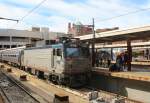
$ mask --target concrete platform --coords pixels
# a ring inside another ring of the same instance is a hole
[[[138,80],[139,81],[143,81],[150,82],[150,72],[114,72],[116,73],[112,72],[111,75],[111,76],[116,77],[128,79]]]
[[[148,61],[136,61],[138,62],[134,61],[130,63],[133,65],[137,65],[146,66],[150,66],[150,61],[146,60]],[[115,63],[115,61],[111,61],[111,63]]]
[[[150,62],[148,61],[145,61],[141,62],[131,62],[132,65],[145,65],[149,66],[150,64]]]
[[[136,100],[142,103],[150,103],[150,72],[109,72],[108,69],[106,69],[94,68],[92,74],[92,84],[91,82],[92,87],[93,87],[106,91],[118,94],[124,96],[128,97],[129,99]]]
[[[135,71],[131,72],[110,72],[108,68],[107,68],[95,67],[97,68],[93,68],[92,71],[92,72],[102,75],[115,77],[127,79],[131,79],[135,80],[142,81],[150,82],[150,72],[133,72]]]
[[[93,67],[95,68],[92,68],[92,72],[97,73],[95,74],[100,74],[108,76],[112,75],[111,74],[111,73],[108,68],[97,67]]]

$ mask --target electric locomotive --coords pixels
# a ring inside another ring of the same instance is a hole
[[[71,87],[76,87],[81,86],[86,84],[90,78],[91,62],[89,56],[90,58],[89,49],[89,45],[84,43],[81,43],[79,39],[69,38],[60,38],[58,43],[51,45],[43,47],[36,47],[24,49],[23,53],[22,64],[25,68],[29,68],[27,69],[34,74],[39,75],[37,76],[47,78],[51,81],[55,83],[60,84],[67,85]]]

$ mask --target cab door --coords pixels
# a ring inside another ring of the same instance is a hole
[[[62,48],[59,48],[55,49],[54,62],[54,67],[56,72],[57,70],[57,73],[61,73],[63,69],[63,63],[64,65],[63,59],[63,55]]]
[[[52,60],[52,68],[54,68],[55,70],[56,66],[56,49],[53,49]]]

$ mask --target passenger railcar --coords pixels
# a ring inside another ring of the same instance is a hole
[[[1,60],[4,62],[10,63],[10,64],[21,67],[21,58],[20,60],[21,56],[21,51],[26,47],[24,46],[22,47],[21,47],[9,49],[4,50],[0,51],[1,56]]]
[[[0,60],[2,63],[2,50],[0,50]]]

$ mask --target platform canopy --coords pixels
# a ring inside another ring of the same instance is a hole
[[[97,33],[95,35],[96,40],[95,38],[96,43],[112,42],[116,41],[131,40],[136,40],[141,39],[139,40],[144,39],[150,39],[150,26],[142,26],[144,27],[130,28],[132,29],[120,30],[111,31],[107,32]],[[92,40],[93,38],[93,34],[89,34],[87,35],[82,36],[78,36],[75,38],[81,38],[79,39],[85,41],[88,40]]]

